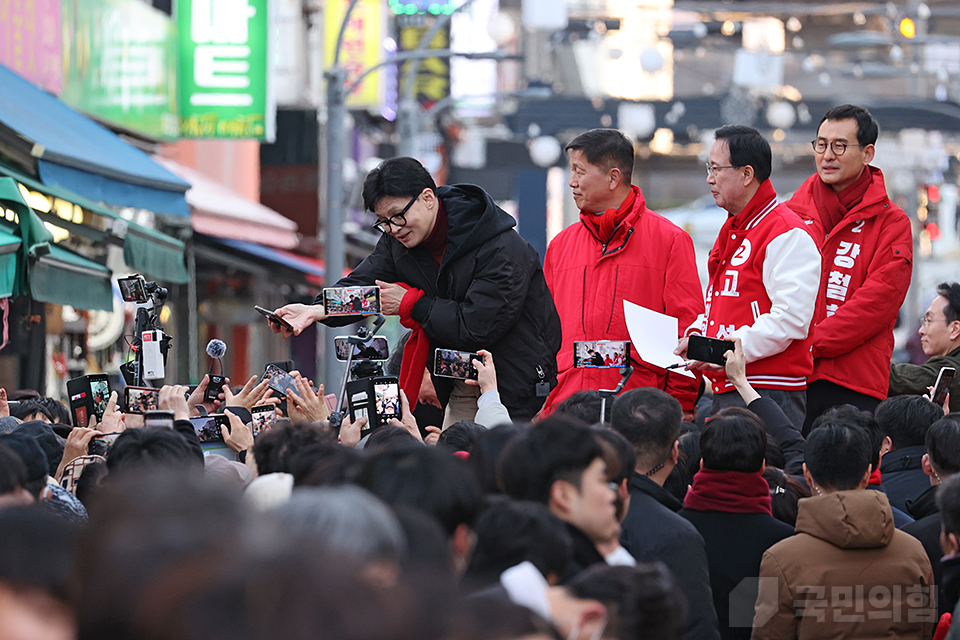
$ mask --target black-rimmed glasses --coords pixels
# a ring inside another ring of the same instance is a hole
[[[816,154],[824,154],[828,146],[837,157],[843,155],[848,147],[853,146],[860,147],[865,146],[860,144],[851,144],[840,141],[834,141],[829,143],[824,139],[820,138],[810,142]]]
[[[373,226],[374,229],[382,233],[387,233],[390,227],[401,228],[406,224],[405,215],[411,207],[419,198],[420,194],[416,195],[418,196],[413,197],[401,211],[387,219],[383,220],[378,220]]]

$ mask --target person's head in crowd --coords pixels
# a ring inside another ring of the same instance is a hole
[[[453,637],[464,640],[563,640],[552,624],[528,608],[502,597],[481,594],[465,599],[456,619]]]
[[[767,439],[765,427],[756,414],[745,408],[733,407],[722,410],[707,420],[700,437],[701,460],[702,468],[714,471],[727,471],[747,473],[762,473],[765,467],[765,458],[767,446]]]
[[[448,537],[451,556],[456,572],[463,573],[473,546],[473,527],[482,503],[482,494],[476,479],[464,462],[447,453],[431,447],[417,446],[382,450],[371,454],[362,462],[357,475],[356,482],[390,505],[405,504],[421,509],[438,519]]]
[[[533,563],[550,585],[556,585],[572,558],[572,542],[569,534],[563,523],[543,504],[527,501],[517,501],[500,497],[493,499],[477,520],[475,531],[477,538],[475,549],[463,580],[476,589],[482,589],[498,583],[501,573],[525,560]]]
[[[550,416],[513,440],[504,451],[499,463],[499,477],[502,488],[507,495],[518,500],[530,500],[544,504],[559,518],[582,531],[594,544],[607,541],[619,535],[620,524],[616,517],[616,492],[609,487],[602,449],[592,429],[576,419],[563,416]]]
[[[960,347],[960,283],[948,283],[944,282],[937,286],[937,296],[932,302],[923,316],[919,330],[922,350],[928,357],[944,356]]]
[[[292,458],[300,451],[319,444],[330,442],[332,437],[319,426],[306,424],[295,425],[286,422],[276,426],[267,432],[262,434],[257,438],[253,451],[259,476],[277,472],[290,473],[291,463]]]
[[[19,390],[7,391],[7,397],[8,401],[14,401],[21,402],[30,399],[38,399],[42,397],[38,391],[31,389],[17,389]]]
[[[19,418],[25,422],[36,421],[41,421],[51,423],[55,421],[53,416],[42,398],[30,398],[19,402],[19,404],[10,409],[10,415]]]
[[[35,507],[17,507],[0,510],[0,637],[12,639],[17,638],[46,639],[75,637],[75,619],[69,603],[68,578],[72,567],[77,529],[62,520]]]
[[[932,424],[927,431],[925,439],[926,452],[922,458],[921,465],[924,472],[930,479],[931,485],[941,484],[945,479],[960,472],[960,421],[946,417]]]
[[[127,429],[118,436],[106,455],[106,463],[111,478],[118,474],[125,474],[129,472],[138,473],[148,468],[157,467],[201,474],[203,470],[203,459],[199,458],[185,437],[177,431],[162,427],[146,427],[135,429]]]
[[[936,492],[936,503],[940,514],[941,524],[940,544],[946,557],[955,557],[960,551],[960,475],[954,475],[944,480]]]
[[[18,430],[0,436],[0,444],[6,445],[22,460],[26,473],[26,478],[23,487],[35,500],[39,499],[41,492],[46,485],[49,469],[49,465],[45,454],[39,443],[33,438],[27,434]]]
[[[50,397],[41,397],[38,402],[47,410],[47,414],[51,416],[51,422],[55,424],[60,424],[69,425],[71,422],[71,416],[69,410],[59,401]]]
[[[16,430],[31,437],[36,440],[43,450],[48,462],[48,473],[51,477],[55,475],[62,459],[65,444],[54,432],[50,424],[46,422],[34,420],[34,421],[25,422]]]
[[[636,463],[636,454],[632,445],[623,435],[607,426],[594,426],[594,432],[600,443],[604,453],[604,460],[607,466],[607,481],[616,485],[617,498],[615,503],[618,521],[622,522],[629,510],[630,498],[628,483],[633,474]]]
[[[362,196],[365,208],[375,213],[382,223],[402,213],[403,224],[388,224],[385,233],[394,235],[408,250],[418,246],[428,237],[436,221],[440,204],[434,179],[418,160],[408,157],[394,157],[383,162],[367,174],[362,189]]]
[[[598,390],[583,390],[575,393],[556,405],[554,415],[566,415],[574,417],[587,424],[595,424],[600,422],[602,398]],[[609,399],[604,419],[606,423],[610,423],[613,400]]]
[[[682,420],[682,408],[678,401],[662,390],[646,387],[629,390],[619,396],[613,404],[612,426],[627,438],[635,448],[637,460],[636,471],[661,485],[676,464],[679,455],[677,441]]]
[[[382,501],[360,487],[346,485],[339,487],[306,487],[295,490],[290,500],[274,512],[279,520],[281,530],[313,539],[336,555],[347,555],[362,566],[370,578],[380,584],[389,585],[396,582],[406,545],[403,531],[395,515]]]
[[[715,141],[710,151],[708,163],[707,181],[717,205],[732,215],[737,215],[743,210],[757,192],[762,184],[770,177],[772,165],[772,154],[769,144],[756,129],[742,125],[727,125],[715,130]]]
[[[31,504],[35,501],[35,497],[27,487],[28,475],[26,467],[19,454],[0,440],[0,509]]]
[[[368,437],[363,447],[364,451],[368,453],[372,453],[383,450],[389,450],[423,446],[421,442],[415,438],[412,434],[402,427],[391,425],[383,425],[378,428],[373,430]]]
[[[515,425],[503,424],[488,430],[477,439],[469,459],[469,464],[480,482],[482,491],[486,494],[497,494],[502,492],[498,479],[498,461],[508,442],[520,434],[523,429]]]
[[[692,427],[692,423],[684,422],[677,440],[678,455],[675,465],[663,483],[663,488],[669,493],[682,502],[689,488],[692,484],[694,477],[700,468],[700,432]]]
[[[290,463],[290,472],[293,476],[295,486],[332,486],[346,483],[351,480],[353,472],[358,465],[362,455],[360,451],[352,447],[346,447],[331,441],[311,445],[299,451],[292,456]]]
[[[770,488],[771,502],[771,510],[773,517],[792,526],[795,526],[798,513],[799,499],[810,497],[810,493],[802,484],[779,468],[768,466],[762,473]]]
[[[472,421],[460,421],[451,425],[446,429],[442,431],[436,444],[437,447],[451,452],[463,452],[470,453],[481,434],[486,432],[486,428]]]
[[[106,462],[95,462],[84,467],[82,473],[76,481],[75,488],[75,495],[82,504],[89,509],[92,502],[96,497],[106,478],[108,472]]]
[[[785,468],[786,464],[786,458],[778,441],[767,433],[767,447],[765,453],[765,462],[767,467]]]
[[[18,418],[11,416],[0,416],[0,434],[8,433],[19,427],[24,422]]]
[[[404,574],[415,573],[431,575],[444,575],[453,580],[453,568],[447,535],[437,518],[418,508],[405,504],[390,505],[402,529],[406,543],[406,548],[401,560],[401,569]]]
[[[872,455],[871,463],[874,473],[878,470],[882,456],[890,450],[892,441],[882,430],[874,414],[868,411],[863,411],[852,405],[847,404],[834,407],[821,414],[813,423],[811,428],[815,429],[825,423],[833,423],[840,420],[854,424],[865,430],[869,436]]]
[[[805,479],[813,494],[820,495],[847,490],[862,489],[867,486],[872,468],[871,463],[872,455],[870,439],[866,431],[853,423],[838,419],[830,422],[824,420],[818,428],[811,431],[806,441],[803,471]]]
[[[606,628],[601,637],[622,640],[675,640],[684,633],[688,607],[686,599],[669,569],[660,562],[640,563],[636,567],[596,565],[589,567],[573,578],[568,587],[579,598],[596,600],[604,604],[608,613]]]
[[[582,133],[573,139],[564,149],[570,153],[571,178],[570,182],[576,205],[581,211],[595,213],[619,206],[630,191],[634,161],[634,146],[621,131],[615,129],[597,128]]]
[[[932,424],[943,417],[943,410],[921,396],[904,395],[890,397],[882,401],[877,407],[874,414],[882,432],[890,439],[890,451],[915,446],[924,446],[926,431]]]

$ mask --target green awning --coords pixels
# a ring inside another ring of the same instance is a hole
[[[33,265],[30,278],[31,295],[35,300],[89,310],[113,310],[113,293],[111,281],[111,273],[109,269],[57,245],[50,246],[50,253],[39,257]]]
[[[190,279],[184,263],[184,243],[175,238],[124,219],[116,213],[101,205],[60,187],[44,184],[11,168],[4,164],[0,164],[0,173],[11,177],[29,189],[76,204],[91,212],[120,222],[112,225],[115,234],[118,226],[126,226],[126,232],[123,237],[124,247],[124,261],[130,268],[151,278],[175,284],[184,284]],[[81,225],[72,225],[62,220],[52,213],[48,214],[37,213],[42,217],[47,217],[51,223],[69,228],[77,233],[84,234],[85,228]],[[87,228],[87,235],[96,240],[101,240],[103,235],[111,232]]]
[[[16,285],[17,271],[17,260],[18,256],[17,252],[21,245],[21,239],[17,236],[0,230],[0,298],[12,297]]]

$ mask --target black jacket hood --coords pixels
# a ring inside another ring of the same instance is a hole
[[[517,226],[514,218],[497,206],[489,195],[478,186],[467,184],[450,185],[437,188],[437,195],[444,207],[449,221],[448,248],[442,262],[447,263],[462,254],[480,245],[503,232]]]

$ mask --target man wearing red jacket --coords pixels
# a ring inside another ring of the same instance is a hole
[[[814,146],[817,173],[809,178],[787,204],[805,220],[823,255],[821,283],[814,319],[812,350],[815,366],[807,390],[807,411],[804,434],[820,414],[834,405],[847,404],[872,412],[888,393],[890,361],[894,345],[893,329],[912,277],[912,232],[909,217],[887,197],[882,171],[871,166],[880,127],[866,109],[854,105],[842,105],[827,111],[820,123]]]
[[[551,411],[553,406],[579,390],[613,388],[620,380],[618,369],[574,369],[574,341],[595,340],[630,340],[624,317],[624,300],[679,319],[679,328],[685,328],[703,311],[704,305],[692,240],[686,232],[647,208],[641,189],[631,183],[634,161],[633,145],[618,129],[595,129],[577,136],[565,149],[570,152],[571,188],[580,213],[580,222],[565,229],[552,240],[545,255],[544,273],[561,318],[562,343],[558,356],[558,384],[548,399],[543,413]],[[676,397],[687,414],[692,414],[700,382],[699,374],[694,378],[654,367],[639,360],[633,352],[634,371],[625,388],[656,387]]]
[[[747,363],[746,380],[763,396],[775,400],[794,426],[802,424],[805,410],[807,378],[813,370],[808,337],[820,279],[820,253],[801,219],[787,207],[777,203],[777,195],[770,181],[772,154],[768,143],[755,128],[730,124],[717,130],[707,166],[707,182],[717,205],[730,214],[719,233],[708,261],[707,312],[687,329],[709,338],[732,340],[740,337]],[[698,362],[693,367],[704,371],[713,382],[713,413],[729,406],[745,406],[721,366]],[[676,353],[686,358],[687,340],[682,339]]]

